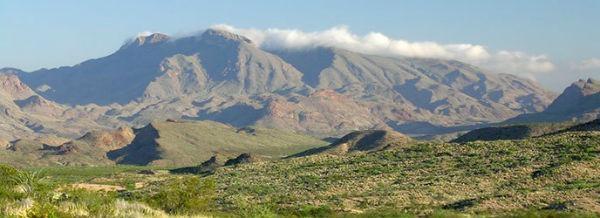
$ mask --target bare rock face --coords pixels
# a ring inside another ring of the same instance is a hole
[[[22,100],[31,97],[36,93],[32,90],[25,84],[21,82],[17,75],[13,74],[0,73],[0,93],[14,100]]]
[[[0,149],[5,149],[9,147],[10,146],[10,142],[8,140],[2,139],[0,137]]]
[[[359,129],[369,129],[378,127],[383,128],[388,128],[384,121],[371,112],[368,106],[361,103],[349,96],[343,95],[332,90],[319,90],[307,96],[296,96],[289,98],[272,97],[268,100],[263,117],[255,122],[261,125],[273,128],[285,128],[317,135],[321,134],[322,136],[333,135],[337,135],[352,131]]]
[[[38,95],[34,95],[22,100],[16,100],[15,103],[20,107],[22,111],[29,113],[42,114],[50,116],[55,117],[61,116],[66,109],[60,105],[53,102],[49,101]]]
[[[66,143],[70,141],[71,141],[71,139],[57,136],[56,135],[48,134],[46,135],[42,135],[36,138],[35,137],[35,141],[51,146],[58,146]]]
[[[126,127],[119,127],[118,129],[111,131],[97,131],[89,132],[82,136],[78,141],[83,141],[95,147],[101,148],[102,150],[109,151],[119,149],[131,143],[135,137],[133,129]]]

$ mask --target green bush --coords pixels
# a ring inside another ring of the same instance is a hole
[[[334,213],[334,212],[330,207],[326,206],[322,205],[324,206],[304,206],[298,209],[296,215],[300,216],[301,217],[331,217]]]
[[[12,184],[11,178],[12,178],[19,173],[19,171],[13,167],[8,165],[0,164],[0,186],[4,186]]]
[[[214,209],[214,201],[216,193],[216,184],[214,180],[208,179],[203,180],[197,177],[189,177],[185,178],[172,180],[161,186],[157,193],[151,195],[147,201],[148,204],[155,207],[160,208],[170,214],[196,214],[210,211]]]
[[[14,192],[14,188],[13,179],[19,172],[18,170],[10,166],[0,164],[0,203],[2,203],[2,201],[13,200],[18,198],[22,195],[21,194]]]
[[[524,211],[515,211],[509,214],[503,215],[498,217],[507,218],[567,218],[574,217],[587,218],[591,218],[598,217],[599,214],[581,212],[565,211],[542,210],[526,210]]]
[[[270,218],[279,217],[279,216],[271,207],[264,205],[248,204],[244,204],[242,205],[238,205],[238,208],[234,211],[232,211],[234,214],[240,217],[245,217],[264,218]]]

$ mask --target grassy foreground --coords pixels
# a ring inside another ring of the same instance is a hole
[[[156,168],[118,166],[112,167],[79,168],[71,167],[15,170],[7,165],[0,168],[0,216],[59,217],[156,217],[179,216],[256,217],[409,217],[419,216],[442,217],[483,216],[510,217],[598,217],[600,211],[600,132],[567,133],[524,140],[473,142],[463,144],[418,142],[399,149],[345,156],[331,156],[323,155],[248,164],[222,168],[211,176],[175,175]]]

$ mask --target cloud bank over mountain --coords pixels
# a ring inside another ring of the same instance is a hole
[[[583,60],[581,62],[574,65],[574,68],[580,70],[600,70],[600,58],[591,58]]]
[[[428,58],[454,59],[471,63],[496,72],[510,73],[534,79],[537,75],[553,71],[556,65],[545,55],[534,55],[519,51],[491,51],[482,45],[464,43],[458,44],[444,44],[426,41],[420,42],[413,42],[401,39],[395,39],[378,32],[371,32],[362,36],[351,32],[347,26],[337,26],[323,31],[307,32],[296,29],[283,29],[271,28],[267,29],[239,28],[224,24],[219,24],[212,27],[240,34],[249,38],[256,44],[262,48],[270,50],[291,49],[304,49],[318,47],[337,47],[361,53],[393,57],[400,56]]]

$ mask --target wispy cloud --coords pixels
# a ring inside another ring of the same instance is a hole
[[[549,72],[555,69],[554,63],[545,55],[533,55],[518,51],[490,51],[485,46],[467,43],[453,44],[443,44],[429,41],[413,42],[401,39],[393,39],[381,33],[373,32],[361,36],[351,32],[347,26],[337,26],[323,31],[307,32],[296,29],[279,29],[275,28],[263,29],[252,29],[238,28],[228,25],[220,24],[211,27],[236,33],[248,37],[259,46],[266,49],[305,49],[323,46],[341,48],[357,52],[386,56],[399,56],[433,58],[454,59],[477,65],[495,72],[508,73],[524,76],[533,79],[539,74]]]
[[[573,63],[573,68],[577,70],[600,70],[600,58],[590,58],[588,59],[582,60],[581,62],[574,64]]]
[[[151,35],[155,33],[156,32],[150,31],[141,31],[143,32],[139,32],[136,36],[136,38],[141,37],[146,37]]]

